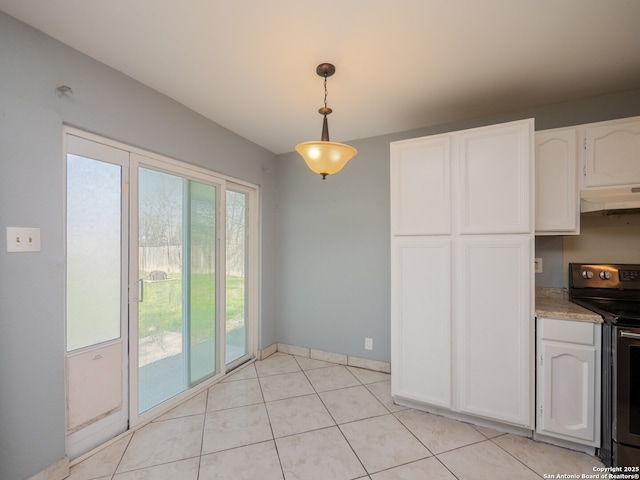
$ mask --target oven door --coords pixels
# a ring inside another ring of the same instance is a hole
[[[640,448],[640,328],[616,326],[615,331],[616,345],[614,379],[616,397],[613,402],[615,423],[613,435],[614,441],[618,443]]]

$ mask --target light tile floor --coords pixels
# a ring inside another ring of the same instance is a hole
[[[264,360],[247,366],[159,418],[73,467],[69,478],[75,480],[227,480],[343,480],[352,479],[395,480],[432,479],[436,480],[541,479],[546,474],[593,474],[593,467],[602,465],[598,460],[587,455],[395,405],[390,397],[390,375],[281,353],[277,353]]]

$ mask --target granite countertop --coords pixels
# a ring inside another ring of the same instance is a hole
[[[535,302],[536,316],[539,317],[564,320],[585,321],[596,323],[602,323],[603,321],[601,316],[591,311],[569,301],[566,289],[556,288],[536,288]]]

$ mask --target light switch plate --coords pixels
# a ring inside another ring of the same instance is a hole
[[[7,227],[7,252],[39,252],[41,249],[40,232],[40,228],[18,227]]]

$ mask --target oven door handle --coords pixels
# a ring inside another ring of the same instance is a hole
[[[623,337],[636,339],[640,339],[640,334],[623,331],[620,331],[620,337]]]

